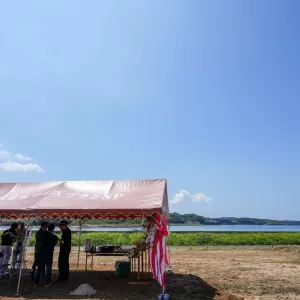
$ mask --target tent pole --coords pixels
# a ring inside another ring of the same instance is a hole
[[[19,292],[20,290],[21,281],[22,275],[23,266],[24,262],[24,258],[26,254],[26,246],[27,240],[29,236],[29,229],[30,219],[29,219],[25,227],[26,229],[26,234],[25,241],[23,241],[23,245],[22,246],[23,248],[20,268],[19,271],[19,275],[17,289],[16,296],[20,296]]]
[[[168,240],[169,244],[168,242],[168,266],[170,268],[172,268],[171,263],[171,235],[170,228],[171,230],[170,226],[171,226],[170,222],[170,218],[168,218],[168,234],[169,232]]]
[[[78,244],[78,250],[77,265],[77,270],[79,267],[80,254],[81,246],[81,233],[82,223],[80,219],[79,224],[79,229]]]

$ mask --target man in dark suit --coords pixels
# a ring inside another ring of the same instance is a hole
[[[49,223],[47,221],[43,221],[40,228],[36,233],[35,240],[36,238],[35,249],[34,258],[34,262],[32,268],[31,277],[33,281],[35,277],[35,273],[37,265],[37,261],[39,257],[41,244],[41,241],[44,234],[47,230],[48,226]]]
[[[40,250],[38,257],[37,264],[38,268],[36,272],[35,281],[34,279],[35,285],[38,285],[40,280],[41,274],[45,271],[45,275],[46,279],[45,286],[46,288],[50,287],[52,283],[51,281],[53,258],[54,247],[57,245],[58,241],[59,240],[57,236],[53,234],[55,228],[55,224],[50,224],[48,227],[48,231],[45,231],[41,239],[41,243]]]
[[[69,278],[69,258],[71,250],[71,232],[69,228],[68,227],[68,222],[64,220],[62,220],[59,224],[59,226],[62,232],[62,236],[60,242],[60,248],[58,264],[59,269],[59,273],[58,282],[63,281],[67,281]]]

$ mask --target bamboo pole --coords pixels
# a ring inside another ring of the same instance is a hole
[[[78,244],[78,249],[77,264],[77,270],[79,267],[80,256],[81,246],[81,235],[82,223],[80,219],[79,224],[79,229]]]
[[[21,263],[19,271],[19,275],[17,289],[16,296],[20,296],[20,290],[22,274],[24,262],[24,258],[26,254],[27,246],[26,248],[27,240],[30,236],[29,233],[29,229],[31,221],[29,218],[27,222],[25,222],[26,234],[26,238],[22,246],[23,248],[22,254]]]

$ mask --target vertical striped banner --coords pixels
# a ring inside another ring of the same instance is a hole
[[[162,287],[165,287],[164,275],[165,269],[168,264],[167,254],[166,247],[166,236],[168,235],[167,224],[167,218],[165,217],[160,218],[160,214],[155,216],[156,226],[156,230],[152,232],[152,236],[150,237],[149,258],[149,266],[152,272],[154,277]]]

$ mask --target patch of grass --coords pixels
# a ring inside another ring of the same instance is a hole
[[[278,233],[209,233],[203,232],[201,233],[171,233],[167,239],[167,244],[171,244],[173,246],[197,246],[239,245],[300,245],[300,233],[295,232],[289,233],[282,232]],[[122,233],[108,232],[93,232],[89,233],[82,233],[81,240],[81,245],[84,245],[86,239],[90,239],[98,245],[112,244],[117,245],[132,245],[139,241],[143,240],[144,236],[142,232],[126,232]],[[79,241],[78,240],[77,234],[73,234],[72,241],[72,246],[77,246]],[[35,244],[35,239],[34,236],[30,242],[31,247]]]
[[[173,246],[191,246],[214,245],[300,245],[300,233],[286,233],[281,233],[171,233],[167,239],[167,243]],[[124,233],[96,232],[91,233],[83,233],[81,237],[81,244],[84,245],[86,239],[91,239],[98,245],[104,244],[127,245],[135,244],[138,241],[143,240],[143,233],[138,232]],[[78,245],[78,239],[76,234],[73,235],[72,243],[74,246]],[[34,244],[34,240],[30,243]]]

